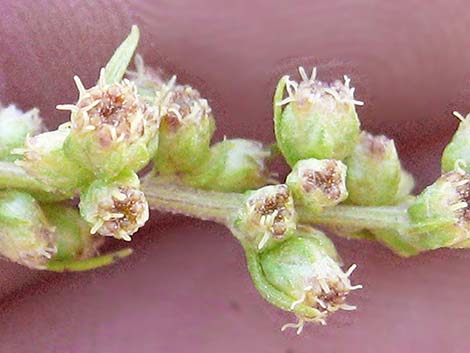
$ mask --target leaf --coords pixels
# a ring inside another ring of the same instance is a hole
[[[139,41],[140,35],[139,28],[135,25],[133,25],[130,32],[128,36],[121,44],[116,50],[106,65],[104,71],[104,78],[106,83],[109,84],[120,82],[124,76],[127,69],[137,47]]]

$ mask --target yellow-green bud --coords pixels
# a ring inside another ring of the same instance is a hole
[[[293,198],[287,185],[282,184],[278,185],[266,186],[255,191],[247,192],[247,197],[245,202],[241,208],[234,223],[234,228],[238,231],[244,234],[244,239],[252,246],[258,250],[270,247],[280,241],[290,236],[296,228],[297,217],[294,206]]]
[[[313,322],[325,324],[327,316],[339,310],[355,310],[357,307],[346,304],[346,297],[351,290],[362,288],[362,286],[352,286],[349,277],[356,266],[352,265],[347,272],[343,272],[339,264],[339,259],[333,244],[323,233],[312,228],[299,226],[294,236],[256,255],[250,249],[246,248],[250,273],[255,284],[261,295],[268,301],[284,310],[292,312],[298,317],[298,323],[284,325],[282,329],[295,328],[300,335],[305,322]]]
[[[345,200],[348,196],[348,192],[346,188],[346,174],[347,168],[341,161],[330,159],[321,160],[313,159],[308,159],[297,162],[292,171],[287,177],[286,182],[294,197],[296,203],[307,208],[312,212],[319,212],[325,207],[332,207]]]
[[[0,191],[0,254],[9,260],[34,269],[45,269],[48,261],[55,256],[57,251],[54,228],[49,224],[40,207],[34,198],[28,194],[23,192],[11,190],[7,191]]]
[[[345,160],[348,167],[347,180],[346,182],[349,193],[349,200],[354,204],[367,206],[390,205],[395,203],[400,184],[401,172],[401,166],[395,146],[394,141],[384,136],[375,136],[366,132],[362,132],[359,142],[350,157]]]
[[[156,168],[160,174],[171,174],[177,172],[188,173],[198,168],[209,159],[210,142],[215,129],[215,122],[206,99],[203,99],[197,90],[187,85],[175,85],[175,76],[169,82],[163,85],[157,93],[156,102],[161,119],[159,139],[159,148],[155,158]]]
[[[330,84],[316,80],[316,69],[313,69],[312,76],[308,78],[303,68],[298,68],[303,81],[297,82],[290,80],[287,75],[280,79],[274,98],[274,118],[277,143],[288,163],[292,166],[300,160],[312,158],[323,159],[343,159],[351,154],[360,133],[360,123],[354,106],[363,104],[354,99],[354,88],[350,88],[350,80],[345,75],[344,82],[336,81]],[[287,89],[288,96],[284,99],[284,89]]]
[[[13,161],[21,157],[19,155],[12,153],[12,151],[23,146],[27,137],[40,133],[44,128],[42,121],[39,116],[39,112],[37,109],[33,109],[27,112],[20,111],[15,105],[10,105],[7,107],[2,107],[0,103],[0,160],[5,161]]]
[[[24,149],[18,149],[23,155],[23,159],[15,162],[20,166],[29,174],[51,188],[52,191],[56,191],[62,194],[66,197],[73,197],[79,189],[91,181],[93,175],[66,157],[63,148],[64,142],[71,131],[67,128],[57,130],[43,133],[27,139]]]
[[[144,194],[140,189],[140,182],[138,176],[134,173],[129,171],[125,171],[114,179],[109,181],[101,180],[96,180],[82,193],[79,206],[81,216],[92,226],[91,233],[93,234],[97,233],[103,236],[110,236],[119,239],[130,241],[132,235],[141,227],[145,224],[149,217],[149,208]]]
[[[442,247],[451,247],[470,238],[470,176],[462,171],[454,171],[443,175],[421,193],[409,208],[408,213],[413,226],[419,234],[415,236],[417,246],[424,250],[436,249]]]
[[[102,70],[99,84],[89,89],[85,89],[79,78],[75,75],[75,81],[79,91],[79,99],[75,105],[61,105],[56,108],[71,111],[71,132],[64,145],[65,152],[68,157],[100,178],[113,178],[125,169],[137,171],[146,166],[150,159],[151,155],[155,153],[158,145],[158,131],[159,121],[156,109],[150,107],[138,96],[136,85],[127,80],[117,83],[107,84],[104,80],[104,71]]]
[[[468,114],[465,118],[459,112],[454,112],[454,114],[460,121],[459,126],[452,139],[443,152],[441,163],[442,172],[444,173],[452,171],[458,168],[463,168],[467,173],[470,172],[470,119]]]
[[[241,139],[230,139],[218,143],[211,147],[211,151],[210,158],[194,172],[183,176],[184,182],[193,187],[210,190],[225,192],[243,192],[250,189],[255,189],[267,184],[272,179],[266,165],[266,161],[270,156],[270,152],[260,143],[256,141]]]

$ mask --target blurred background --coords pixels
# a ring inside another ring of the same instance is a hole
[[[378,0],[282,1],[262,0],[238,1],[196,0],[151,1],[83,1],[51,0],[21,1],[0,0],[0,101],[28,109],[36,105],[52,129],[68,117],[54,108],[56,104],[74,102],[77,94],[72,78],[77,73],[88,87],[95,82],[99,71],[135,22],[142,32],[140,51],[149,65],[177,74],[180,81],[197,87],[209,100],[217,120],[216,140],[226,136],[257,139],[267,143],[273,142],[271,101],[275,83],[283,73],[295,74],[297,66],[317,66],[320,80],[331,80],[348,73],[356,90],[356,98],[367,103],[358,110],[365,129],[395,138],[405,166],[417,176],[419,190],[438,176],[440,154],[458,123],[451,111],[470,112],[470,9],[467,1]],[[308,326],[301,337],[278,331],[281,324],[293,319],[261,300],[249,279],[241,249],[225,228],[218,225],[155,213],[145,228],[134,238],[135,255],[116,266],[88,273],[56,275],[36,272],[2,261],[0,265],[0,352],[90,353],[107,352],[217,353],[398,352],[469,352],[470,310],[465,299],[470,297],[470,251],[441,250],[410,259],[400,259],[376,244],[334,238],[345,264],[357,263],[359,267],[352,279],[366,287],[350,295],[350,303],[359,305],[357,312],[333,315],[327,327]]]

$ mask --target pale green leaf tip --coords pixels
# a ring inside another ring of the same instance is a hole
[[[121,250],[107,254],[87,259],[77,259],[57,261],[50,261],[47,265],[47,270],[54,272],[78,272],[87,271],[99,268],[113,264],[122,259],[127,257],[133,253],[133,250],[130,248],[126,248]]]
[[[106,83],[109,84],[115,83],[121,81],[124,75],[138,45],[139,40],[140,36],[140,32],[137,25],[133,25],[129,34],[127,37],[116,50],[106,65],[104,70],[105,80]]]

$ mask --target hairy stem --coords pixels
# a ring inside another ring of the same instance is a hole
[[[305,223],[328,226],[334,226],[349,227],[357,229],[404,229],[410,227],[410,221],[408,217],[406,207],[394,206],[369,207],[340,205],[332,208],[328,208],[317,214],[313,214],[301,208],[297,210],[301,223]]]
[[[168,180],[149,175],[143,179],[142,187],[151,208],[165,212],[175,213],[228,225],[244,200],[244,195],[237,193],[226,193],[201,190],[177,185]],[[300,223],[337,227],[344,227],[358,229],[392,229],[401,230],[410,229],[410,223],[405,207],[401,206],[367,207],[340,205],[333,208],[326,209],[319,214],[312,214],[302,208],[298,209]],[[27,174],[21,167],[9,162],[0,162],[0,189],[11,188],[18,188],[33,193],[40,193],[44,195],[51,195],[49,188]]]
[[[181,214],[199,219],[212,221],[223,224],[228,225],[234,214],[239,208],[244,199],[243,194],[233,193],[226,193],[200,190],[176,185],[152,176],[148,176],[144,180],[142,187],[151,208],[165,212],[169,212],[177,214]]]

